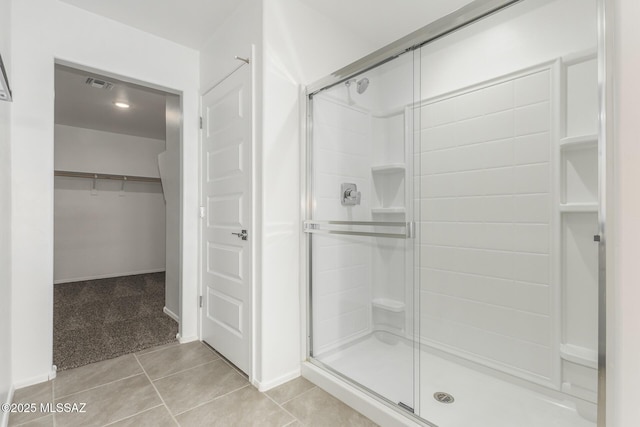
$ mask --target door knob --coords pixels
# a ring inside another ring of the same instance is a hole
[[[240,233],[230,233],[237,236],[243,240],[247,240],[248,238],[248,234],[247,230],[243,229]]]

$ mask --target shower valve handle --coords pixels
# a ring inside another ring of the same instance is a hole
[[[352,183],[343,183],[341,187],[341,201],[342,205],[346,206],[350,206],[359,205],[361,200],[361,192],[357,191],[357,185]]]
[[[360,204],[361,198],[361,192],[357,191],[354,189],[350,189],[344,192],[344,198],[347,200],[355,201],[356,204]]]

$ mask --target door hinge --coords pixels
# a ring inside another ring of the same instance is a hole
[[[201,219],[204,219],[206,214],[206,211],[204,206],[200,206],[200,210],[199,214]]]
[[[203,129],[203,119],[201,116],[199,119],[199,125],[200,129]]]
[[[199,296],[199,307],[202,308],[203,304],[203,296]]]

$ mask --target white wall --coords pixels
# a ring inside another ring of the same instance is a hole
[[[614,136],[613,167],[614,191],[608,196],[612,198],[613,216],[612,221],[614,228],[609,230],[609,249],[612,253],[609,267],[613,274],[607,277],[615,282],[608,288],[615,290],[609,296],[608,316],[611,322],[609,326],[607,371],[608,389],[607,402],[608,414],[608,426],[631,426],[640,425],[640,370],[637,365],[640,358],[640,319],[638,308],[640,296],[638,261],[640,253],[640,198],[638,194],[640,151],[638,140],[640,133],[640,122],[637,115],[640,110],[640,57],[638,53],[640,49],[640,3],[635,0],[615,0],[607,2],[611,16],[608,35],[614,43],[613,67],[611,78],[614,83]]]
[[[542,1],[526,1],[422,48],[422,98],[426,99],[499,76],[503,75],[565,55],[595,48],[597,41],[595,0],[544,0]],[[540,31],[540,23],[544,23],[545,31]]]
[[[262,179],[263,207],[262,286],[261,328],[262,380],[265,385],[275,384],[298,374],[300,365],[301,331],[305,320],[300,315],[299,235],[300,231],[300,177],[299,173],[301,137],[300,128],[300,85],[306,85],[369,53],[373,48],[349,30],[297,1],[285,0],[264,0],[264,102],[262,106],[263,131]]]
[[[122,181],[96,180],[96,191],[92,192],[93,180],[57,176],[54,181],[54,283],[59,283],[161,271],[165,270],[165,208],[161,183],[126,182],[122,191]],[[58,170],[138,176],[158,178],[158,154],[164,150],[166,141],[55,124],[54,169]]]
[[[166,253],[165,296],[165,308],[178,317],[180,313],[180,209],[180,146],[181,142],[180,127],[182,119],[179,96],[168,95],[166,102],[166,152],[163,156],[164,158],[165,172],[162,177],[162,181],[166,210],[166,240],[165,249]]]
[[[159,175],[157,155],[166,149],[164,140],[141,137],[56,124],[54,131],[55,146],[54,151],[54,166],[55,170],[149,177],[158,179]]]
[[[191,165],[197,164],[197,143],[199,60],[197,52],[55,0],[22,0],[13,2],[12,23],[13,68],[15,101],[13,106],[11,155],[12,177],[12,212],[14,220],[12,231],[13,332],[12,351],[14,359],[14,384],[23,385],[47,379],[52,363],[53,207],[54,119],[54,59],[97,69],[102,72],[181,92],[184,109],[183,150],[183,180],[183,282],[181,335],[187,338],[196,336],[197,272],[197,171]]]
[[[0,102],[0,193],[3,197],[0,197],[0,404],[8,401],[12,383],[12,367],[11,346],[12,336],[11,321],[12,309],[11,305],[12,293],[11,264],[11,160],[10,140],[11,136],[11,116],[12,104],[7,102]],[[11,0],[0,0],[0,8],[3,12],[0,16],[0,51],[11,85],[13,82],[11,47]],[[0,425],[3,425],[8,414],[4,413],[0,415]]]
[[[200,95],[204,94],[242,64],[235,56],[246,58],[252,58],[252,46],[256,47],[252,65],[253,74],[253,106],[255,111],[253,133],[254,137],[253,156],[254,169],[253,174],[253,224],[247,228],[252,236],[253,280],[254,291],[253,298],[253,329],[254,333],[252,347],[254,354],[252,373],[254,383],[261,384],[262,376],[260,360],[262,359],[261,344],[260,300],[261,296],[260,281],[261,268],[259,254],[261,242],[261,223],[259,219],[261,211],[261,193],[257,191],[261,167],[261,117],[258,113],[262,107],[262,0],[244,0],[235,11],[216,31],[200,51],[201,64],[200,75]]]

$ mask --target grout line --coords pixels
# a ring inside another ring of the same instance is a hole
[[[148,347],[151,348],[163,346],[167,346],[164,348],[156,348],[155,350],[145,351],[149,349],[144,349],[137,351],[139,352],[130,353],[132,354],[142,356],[149,354],[156,353],[156,352],[165,350],[180,345],[180,344],[177,340],[169,343],[161,344],[157,346]],[[143,351],[145,352],[141,354],[137,354]],[[171,344],[173,345],[168,345]]]
[[[170,409],[168,407],[162,396],[159,392],[155,385],[147,373],[136,355],[134,353],[134,356],[139,365],[143,371],[143,373],[146,377],[155,391],[160,400],[165,407],[165,408],[176,425],[176,427],[180,425]]]
[[[124,420],[132,418],[136,416],[157,408],[164,406],[163,404],[159,404],[159,405],[152,407],[142,411],[113,421],[109,423],[104,425],[103,427],[106,427],[114,424]]]
[[[124,377],[115,380],[102,384],[98,385],[85,389],[74,392],[69,394],[63,395],[57,398],[60,399],[65,398],[89,391],[108,385],[127,379],[140,375],[144,374],[144,370],[140,372]]]
[[[422,247],[442,249],[442,248],[449,249],[458,249],[464,251],[469,251],[484,252],[504,254],[521,255],[551,256],[549,252],[537,252],[517,250],[476,247],[447,245],[438,244],[430,243],[423,243],[419,245]]]
[[[229,395],[252,385],[248,383],[247,384],[239,388],[226,393],[216,397],[215,398],[199,404],[194,407],[176,414],[176,416],[178,416],[196,409],[212,402],[221,398]]]
[[[282,403],[283,405],[304,395],[310,392],[316,388],[318,388],[319,387],[314,384],[315,385],[311,388],[297,395],[286,401]]]
[[[56,386],[55,377],[52,381],[52,404],[55,404],[56,397],[55,392],[55,384]],[[53,427],[56,427],[57,425],[56,414],[55,411],[52,415],[52,421]]]
[[[438,292],[433,290],[421,289],[419,293],[426,293],[438,296],[443,297],[459,300],[490,307],[494,309],[497,308],[512,311],[518,312],[518,313],[531,315],[536,317],[551,318],[551,314],[545,314],[522,309],[504,305],[482,301],[473,298],[447,294],[442,292]]]
[[[303,392],[281,403],[283,404],[280,405],[283,405],[290,402],[295,399],[319,387],[314,384],[310,389],[306,390]]]
[[[170,377],[177,374],[183,373],[192,369],[201,367],[210,363],[212,363],[220,359],[220,358],[212,360],[200,364],[191,366],[182,370],[174,372],[171,373],[158,378],[152,379],[152,381],[156,381]],[[143,367],[144,374],[145,373],[146,375],[146,370],[145,372]]]
[[[304,425],[304,423],[292,413],[282,406],[287,402],[283,402],[283,404],[280,404],[277,402],[270,396],[266,393],[262,392],[260,393],[265,396],[274,403],[282,410],[293,417],[293,420],[282,427],[285,427],[297,421]],[[289,401],[292,400],[291,398]]]
[[[203,342],[203,345],[206,347],[215,354],[217,355],[220,360],[221,360],[231,368],[242,377],[248,381],[250,383],[248,375],[237,367],[231,362],[224,357],[224,356],[220,354],[214,349],[207,344]]]

